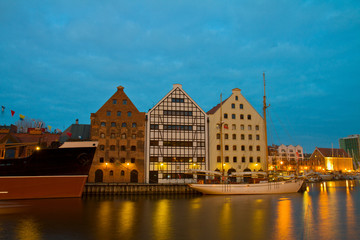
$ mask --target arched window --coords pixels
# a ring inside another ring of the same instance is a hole
[[[131,146],[131,151],[136,151],[136,146]]]
[[[123,122],[122,125],[122,127],[126,127],[127,126],[126,122]]]
[[[249,149],[250,152],[251,150],[252,152],[253,148],[250,144]]]
[[[103,171],[99,169],[95,171],[95,182],[103,182]]]
[[[132,123],[132,127],[135,128],[137,127],[137,124],[136,123]]]
[[[110,170],[109,175],[112,176],[113,176],[113,170]]]
[[[257,151],[260,151],[260,147],[259,144],[256,148]]]
[[[132,116],[132,112],[130,110],[127,114],[129,117]]]
[[[124,176],[125,175],[125,171],[123,169],[121,172],[121,176]]]

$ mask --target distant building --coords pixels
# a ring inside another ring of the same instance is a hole
[[[221,106],[219,104],[207,112],[209,119],[209,135],[210,143],[209,147],[210,155],[210,170],[215,171],[220,171],[224,170],[228,174],[232,172],[255,171],[266,171],[266,144],[264,134],[264,122],[262,117],[243,96],[240,89],[234,88],[229,98],[222,102],[222,119],[223,123],[221,136],[219,126],[221,111]],[[221,137],[223,141],[223,163],[221,160]]]
[[[119,86],[116,93],[108,99],[104,105],[95,113],[91,113],[91,140],[98,140],[98,147],[95,154],[92,166],[90,170],[88,181],[93,182],[144,183],[144,142],[145,120],[145,113],[139,111],[124,92],[124,87]]]
[[[298,165],[302,163],[304,159],[303,147],[299,145],[295,146],[291,145],[286,145],[282,144],[278,146],[276,145],[269,146],[269,165],[271,169],[271,170],[284,171],[291,172],[295,172]]]
[[[348,154],[348,155],[352,157],[354,162],[354,168],[357,169],[359,168],[360,160],[360,135],[358,134],[354,135],[351,135],[347,137],[339,139],[339,142],[340,148],[345,150]]]
[[[29,133],[17,133],[16,126],[12,125],[13,126],[0,126],[0,159],[27,157],[31,155],[35,151],[37,147],[44,148],[55,148],[59,146],[59,139],[60,135],[58,134],[51,133],[39,131],[32,131]]]
[[[62,143],[66,141],[90,141],[90,137],[91,125],[89,124],[79,124],[79,122],[77,118],[75,124],[70,125],[61,135],[59,141]]]
[[[205,180],[204,175],[197,174],[197,171],[193,174],[188,171],[197,169],[206,170],[208,166],[207,159],[208,155],[207,150],[208,143],[207,122],[207,118],[206,114],[182,88],[181,84],[174,84],[172,90],[163,98],[147,113],[146,132],[146,182],[153,183],[186,183],[195,182],[199,180]]]
[[[309,166],[308,164],[309,169],[310,171],[310,169],[316,172],[333,171],[338,171],[345,172],[353,170],[353,163],[352,159],[343,149],[321,148],[316,147],[309,160]]]

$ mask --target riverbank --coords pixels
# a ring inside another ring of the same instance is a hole
[[[174,194],[197,195],[202,194],[197,191],[193,189],[191,189],[188,185],[184,184],[133,184],[127,183],[129,184],[123,183],[86,183],[83,191],[83,195],[143,195],[157,195]]]

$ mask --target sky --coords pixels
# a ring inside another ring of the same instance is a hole
[[[219,102],[220,94],[227,98],[233,88],[240,88],[242,93],[258,112],[262,114],[263,80],[262,75],[265,71],[268,107],[268,144],[302,145],[305,152],[312,153],[316,147],[338,147],[338,139],[353,134],[360,134],[360,77],[360,1],[299,1],[213,0],[191,1],[145,0],[117,1],[18,1],[9,1],[0,1],[0,105],[6,108],[0,116],[0,125],[17,123],[20,113],[28,119],[42,120],[47,125],[64,130],[78,119],[81,124],[90,124],[90,113],[96,112],[116,91],[117,86],[125,86],[125,92],[140,111],[146,112],[165,96],[175,83],[182,84],[183,88],[204,111],[208,111]],[[10,110],[15,110],[15,116],[11,117]]]

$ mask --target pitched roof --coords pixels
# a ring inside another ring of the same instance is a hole
[[[327,148],[315,148],[325,157],[344,157],[348,158],[349,157],[347,153],[344,149]]]
[[[91,125],[89,124],[72,124],[71,126],[64,131],[61,135],[59,139],[60,142],[64,142],[70,140],[90,140],[90,135]],[[69,132],[71,133],[71,137],[70,137],[66,134]]]
[[[224,104],[229,98],[229,97],[223,101],[222,102],[222,103],[217,104],[217,105],[208,111],[207,114],[214,114],[221,106],[221,104]]]

